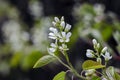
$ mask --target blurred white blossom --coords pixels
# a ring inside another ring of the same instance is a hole
[[[25,44],[29,39],[29,34],[26,32],[21,30],[21,26],[20,25],[17,21],[11,20],[5,23],[4,24],[2,28],[2,30],[4,34],[6,43],[9,43],[11,45],[11,49],[14,51],[19,51],[23,49],[25,45]]]
[[[107,61],[111,59],[113,57],[109,55],[111,54],[107,51],[106,50],[105,55],[103,53],[102,55],[105,59],[105,61]]]
[[[42,4],[40,2],[36,1],[32,2],[31,2],[29,6],[30,11],[33,16],[37,19],[43,14],[42,11],[43,7],[42,9]]]
[[[49,18],[43,18],[45,19],[41,19],[40,24],[37,26],[33,27],[32,31],[31,29],[32,33],[32,39],[34,47],[34,48],[43,52],[45,52],[47,47],[48,41],[48,37],[47,39],[48,33],[47,35],[48,27],[49,25],[50,27],[50,22]]]

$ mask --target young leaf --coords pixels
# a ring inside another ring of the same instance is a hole
[[[51,62],[55,60],[56,58],[50,55],[46,55],[42,57],[41,57],[35,64],[33,68],[36,68],[44,66]]]
[[[92,80],[101,80],[100,77],[96,76],[92,77]]]
[[[65,80],[65,78],[66,72],[63,71],[59,73],[52,79],[55,80]]]
[[[101,64],[98,62],[92,60],[88,60],[84,62],[82,66],[82,67],[84,70],[93,69],[97,69],[105,67],[105,66]]]

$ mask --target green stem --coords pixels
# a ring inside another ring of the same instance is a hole
[[[54,56],[60,63],[69,69],[71,69],[68,65],[64,63],[61,59],[56,56]]]
[[[70,70],[78,77],[81,79],[86,80],[86,78],[80,75],[79,74],[74,68],[70,62],[69,58],[66,52],[62,53],[65,54],[65,57],[69,66],[70,66]]]

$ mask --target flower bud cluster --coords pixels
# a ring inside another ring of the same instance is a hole
[[[104,57],[105,61],[109,61],[112,57],[108,51],[107,47],[104,47],[101,51],[100,47],[100,43],[98,43],[96,39],[94,39],[92,40],[95,51],[88,49],[87,48],[86,56],[89,58],[96,58],[97,62],[100,62],[101,63],[102,59],[101,61],[101,56]]]
[[[58,50],[62,51],[66,51],[69,50],[67,46],[67,44],[70,40],[70,38],[72,34],[73,33],[69,32],[71,28],[71,25],[66,23],[65,24],[64,17],[60,17],[62,18],[60,19],[57,17],[55,17],[53,22],[52,23],[54,27],[51,27],[49,28],[50,32],[48,35],[50,35],[48,37],[53,40],[54,40],[54,43],[51,43],[50,48],[48,48],[48,53],[54,55],[54,53]]]

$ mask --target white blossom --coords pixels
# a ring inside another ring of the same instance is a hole
[[[50,27],[49,30],[56,34],[57,32],[58,34],[58,30],[56,28]]]
[[[58,47],[55,43],[51,43],[50,46],[53,48],[57,48]]]
[[[51,43],[50,46],[51,47],[47,49],[49,54],[52,54],[52,56],[57,49],[58,47],[58,45],[54,43]]]
[[[57,39],[57,36],[53,33],[49,33],[49,38],[53,39]]]
[[[71,32],[65,33],[67,32],[61,32],[60,40],[58,41],[63,42],[69,42],[71,40],[69,39],[72,33]]]
[[[61,45],[63,46],[59,46],[60,51],[61,50],[66,50],[64,51],[69,50],[67,47],[67,45],[63,44]]]
[[[54,52],[57,50],[54,48],[47,48],[48,52],[50,55],[54,55]]]
[[[103,5],[97,4],[94,6],[94,11],[95,11],[97,15],[99,15],[103,14],[105,7]]]
[[[93,53],[93,51],[89,49],[87,49],[86,56],[89,58],[94,58],[95,56]]]
[[[105,55],[101,55],[105,58],[105,61],[107,61],[111,59],[113,57],[109,55],[111,54],[107,51],[106,50]]]
[[[69,24],[67,24],[65,28],[66,33],[67,32],[71,29],[71,25]]]

